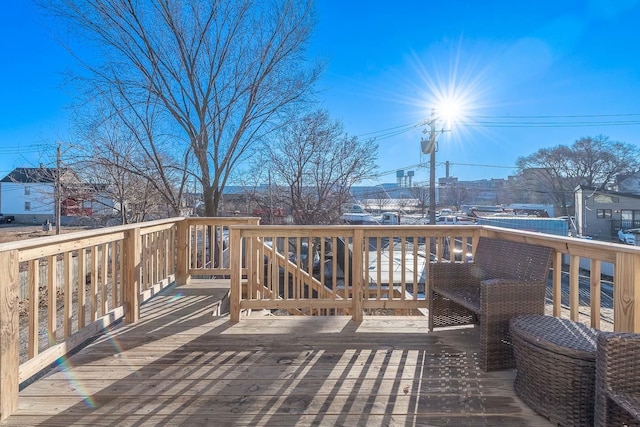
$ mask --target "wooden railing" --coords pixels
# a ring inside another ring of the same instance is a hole
[[[242,310],[283,310],[292,314],[349,314],[358,322],[365,313],[418,313],[425,310],[428,305],[425,299],[425,285],[430,261],[458,261],[465,262],[471,258],[475,242],[481,233],[481,227],[369,226],[294,227],[278,226],[231,226],[231,320],[238,321]]]
[[[249,217],[217,217],[215,218],[188,218],[180,224],[177,244],[180,249],[178,263],[179,283],[187,283],[191,276],[230,276],[229,243],[229,227],[233,225],[255,225],[259,224],[259,218]]]
[[[467,262],[472,259],[475,245],[480,235],[553,247],[556,251],[548,298],[550,314],[588,323],[595,328],[640,332],[640,249],[636,247],[485,226],[258,226],[258,218],[174,218],[153,222],[85,231],[10,243],[0,244],[0,418],[4,419],[16,410],[19,385],[117,321],[136,322],[143,302],[170,284],[184,285],[193,277],[230,277],[231,321],[239,321],[242,313],[249,310],[277,310],[296,315],[349,315],[358,322],[367,314],[421,314],[428,307],[425,295],[429,267],[432,262],[454,261]]]
[[[109,326],[119,321],[135,322],[139,319],[140,305],[162,289],[174,283],[186,284],[192,275],[217,275],[224,276],[229,274],[228,246],[228,226],[234,224],[257,224],[257,218],[173,218],[158,221],[92,230],[0,244],[0,419],[4,419],[16,410],[19,385]]]
[[[466,262],[471,259],[477,239],[482,236],[526,242],[552,247],[555,253],[548,295],[548,314],[583,322],[597,329],[640,332],[640,280],[640,248],[631,246],[487,226],[351,226],[315,227],[245,226],[231,227],[231,320],[237,322],[245,310],[282,310],[291,314],[349,314],[358,322],[365,313],[383,310],[414,310],[424,310],[427,306],[424,295],[425,280],[431,262],[455,261]],[[319,258],[315,261],[309,256],[301,263],[300,247],[306,247],[307,252],[318,252]],[[337,242],[343,242],[350,250],[351,256],[339,252]],[[314,262],[321,266],[314,270]]]

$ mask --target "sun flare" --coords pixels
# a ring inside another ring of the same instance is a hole
[[[420,57],[414,56],[414,66],[419,77],[417,80],[415,104],[421,106],[423,116],[426,121],[433,120],[432,111],[435,113],[436,127],[447,140],[452,143],[461,143],[469,139],[475,119],[480,111],[484,110],[488,105],[490,98],[487,75],[490,69],[481,66],[474,56],[462,52],[462,43],[452,51]]]
[[[463,118],[465,110],[465,100],[459,99],[450,98],[448,99],[443,99],[436,103],[435,108],[438,117],[445,122],[447,127],[450,128],[457,120],[461,120]]]
[[[432,105],[439,123],[439,127],[448,132],[452,132],[463,125],[468,122],[472,113],[477,107],[477,93],[475,93],[472,85],[465,81],[457,81],[454,77],[445,82],[440,82],[440,86],[430,85],[430,90],[432,94],[428,101]]]

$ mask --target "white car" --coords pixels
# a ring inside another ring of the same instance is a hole
[[[436,224],[443,225],[471,225],[477,223],[474,219],[462,217],[459,217],[455,215],[441,215],[436,218]]]
[[[627,244],[631,245],[635,245],[635,241],[636,241],[635,235],[636,233],[640,233],[640,229],[635,228],[637,229],[632,229],[624,230],[620,229],[618,232],[618,237],[621,242]]]

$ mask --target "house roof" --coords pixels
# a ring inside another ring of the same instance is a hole
[[[49,168],[39,167],[37,168],[17,168],[4,177],[0,182],[23,183],[55,183],[56,169],[54,168]],[[63,175],[66,169],[62,169]]]
[[[574,191],[578,191],[578,190],[594,192],[605,194],[614,195],[618,196],[631,198],[640,199],[640,195],[632,193],[601,189],[596,187],[583,185],[578,185]]]

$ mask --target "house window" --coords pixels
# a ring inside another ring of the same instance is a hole
[[[30,195],[30,186],[25,186],[24,191],[24,195],[28,195],[26,196]]]
[[[28,202],[25,202],[24,209],[26,211],[30,211],[31,207],[31,206],[30,202],[26,201]]]
[[[626,210],[622,209],[621,212],[621,228],[636,228],[640,226],[640,210]]]
[[[595,194],[593,199],[595,203],[619,203],[619,198],[617,197],[605,194]]]
[[[611,219],[612,215],[612,210],[610,209],[597,209],[597,218],[604,219]]]

